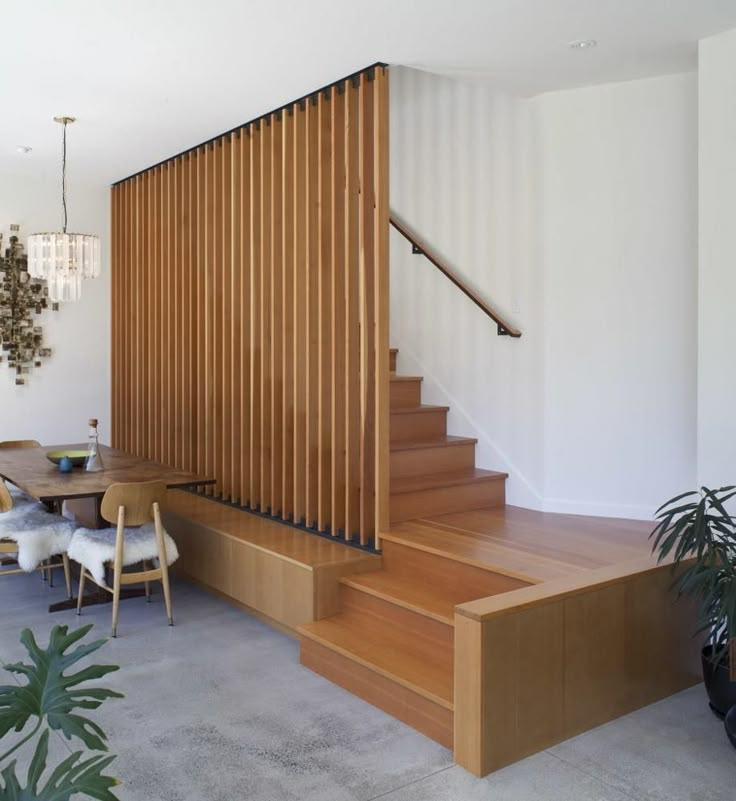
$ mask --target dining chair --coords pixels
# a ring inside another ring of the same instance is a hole
[[[74,524],[60,516],[48,512],[40,505],[33,504],[31,508],[15,507],[15,499],[4,482],[0,480],[0,556],[13,556],[18,565],[18,569],[10,569],[4,566],[0,571],[0,576],[12,575],[42,571],[50,573],[53,569],[63,568],[68,596],[72,598],[70,569],[67,550],[71,542]]]
[[[41,447],[40,443],[35,440],[27,439],[29,440],[10,440],[0,441],[0,449],[39,448]],[[22,505],[35,504],[35,501],[9,482],[5,482],[12,496],[13,495],[16,508]]]
[[[77,614],[81,614],[85,581],[89,580],[113,595],[112,624],[112,638],[117,635],[121,586],[144,583],[148,602],[150,602],[150,581],[161,581],[169,625],[173,623],[168,567],[179,557],[175,542],[165,530],[161,521],[161,510],[165,505],[167,490],[165,482],[152,481],[135,483],[118,483],[110,486],[103,497],[100,512],[103,519],[110,523],[116,524],[115,528],[101,529],[80,528],[75,531],[69,549],[69,558],[81,564]],[[107,585],[105,568],[111,568],[113,573],[113,588]],[[125,573],[122,568],[140,564],[142,569]]]

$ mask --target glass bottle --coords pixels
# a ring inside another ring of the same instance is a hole
[[[99,450],[98,433],[98,420],[93,418],[89,420],[88,446],[88,450],[84,468],[85,472],[99,472],[105,470]]]

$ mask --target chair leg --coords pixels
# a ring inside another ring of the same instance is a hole
[[[161,580],[165,602],[169,627],[174,625],[172,609],[167,557],[163,532],[160,525],[156,525],[156,532],[157,546],[161,575]]]
[[[54,574],[53,559],[49,559],[47,563],[49,566],[48,570],[49,580],[49,587],[53,589],[54,585],[53,578]]]
[[[112,617],[112,637],[116,639],[119,611],[120,596],[121,586],[122,560],[116,560],[114,567],[113,598]]]
[[[66,553],[62,553],[62,561],[67,592],[67,595],[70,600],[73,597],[72,594],[71,571],[68,557]]]
[[[48,572],[46,567],[47,563],[47,559],[42,562],[43,568],[41,571],[42,579],[45,582],[49,581],[48,580]]]
[[[77,611],[77,615],[81,615],[81,611],[82,607],[86,574],[84,566],[81,566],[79,582],[78,588]]]

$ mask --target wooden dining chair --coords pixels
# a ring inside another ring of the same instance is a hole
[[[72,598],[70,569],[67,553],[72,537],[73,525],[62,517],[48,512],[39,505],[29,509],[25,507],[16,508],[13,497],[3,481],[0,481],[0,557],[12,557],[19,567],[11,569],[4,565],[0,571],[0,576],[13,575],[38,571],[50,572],[54,569],[63,568],[68,596]]]
[[[35,440],[27,439],[29,440],[12,440],[0,441],[0,448],[5,449],[32,448],[41,447],[40,443]]]
[[[173,620],[168,567],[179,557],[175,542],[165,530],[161,521],[161,511],[165,504],[167,491],[165,483],[157,481],[134,483],[120,483],[111,485],[103,497],[100,510],[102,518],[117,527],[108,529],[76,529],[69,550],[69,557],[81,564],[77,614],[81,614],[85,582],[89,579],[113,595],[112,636],[116,638],[117,632],[121,586],[144,583],[147,598],[150,602],[150,581],[161,581],[169,625],[173,625]],[[111,567],[113,574],[113,588],[107,587],[105,569]],[[142,569],[132,572],[124,572],[123,568],[140,564]]]

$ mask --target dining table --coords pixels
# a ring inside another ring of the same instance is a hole
[[[0,449],[0,477],[42,503],[51,511],[61,513],[64,502],[84,527],[101,529],[110,525],[101,516],[100,509],[103,496],[111,484],[153,481],[161,481],[170,489],[191,489],[214,484],[215,480],[127,453],[108,446],[98,445],[104,469],[98,472],[86,472],[82,466],[65,473],[47,458],[47,454],[62,451],[86,451],[86,444],[72,444],[24,448]],[[83,605],[110,602],[109,592],[96,588],[84,596]],[[49,608],[50,612],[76,608],[76,600],[68,600],[53,604]],[[120,597],[137,597],[143,594],[143,590],[129,589]]]

